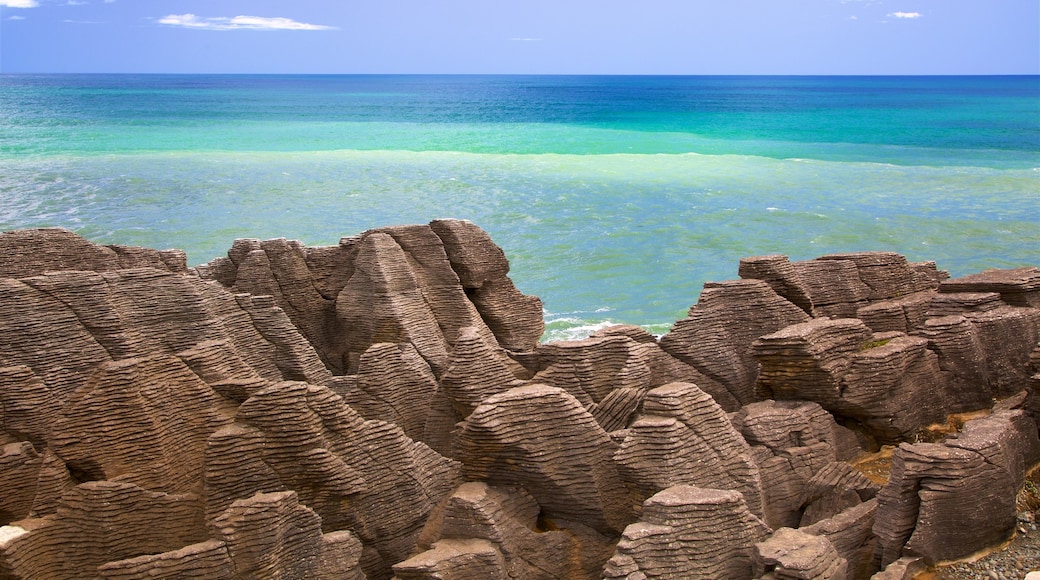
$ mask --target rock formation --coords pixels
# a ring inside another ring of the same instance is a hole
[[[183,251],[97,245],[63,229],[0,233],[0,579],[45,578],[676,578],[904,578],[914,570],[997,546],[1016,532],[1015,495],[1040,461],[1040,268],[993,270],[952,280],[932,262],[912,263],[891,251],[838,254],[796,263],[783,256],[746,257],[739,265],[740,280],[708,284],[689,314],[660,339],[635,326],[608,327],[583,340],[542,344],[541,302],[514,287],[504,252],[472,222],[442,219],[426,225],[381,227],[321,248],[287,240],[236,240],[225,257],[189,270]],[[862,459],[881,445],[891,445],[891,472],[866,469]]]

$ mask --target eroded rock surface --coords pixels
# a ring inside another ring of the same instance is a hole
[[[1015,494],[1040,460],[1040,269],[990,271],[951,280],[931,262],[913,263],[890,251],[837,254],[797,263],[783,256],[750,257],[739,263],[740,280],[708,284],[687,317],[660,339],[635,326],[612,326],[582,340],[541,345],[541,302],[514,287],[504,252],[472,222],[442,219],[426,225],[381,227],[321,248],[287,240],[236,240],[225,257],[189,270],[180,251],[96,245],[62,229],[0,233],[0,578],[630,578],[868,578],[875,573],[906,576],[912,568],[994,547],[1015,532]],[[879,443],[898,444],[886,476],[849,463]]]

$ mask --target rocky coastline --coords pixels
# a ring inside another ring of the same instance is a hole
[[[0,578],[199,578],[500,579],[554,578],[909,579],[921,573],[954,574],[960,561],[1011,545],[1040,543],[1036,527],[1040,480],[1040,267],[988,271],[953,279],[931,262],[916,263],[890,251],[835,254],[801,262],[771,255],[741,259],[737,280],[709,283],[686,316],[659,338],[635,326],[611,326],[583,340],[542,344],[542,302],[514,287],[505,254],[477,224],[441,219],[428,224],[379,228],[322,248],[287,240],[235,240],[226,257],[189,269],[183,251],[97,245],[61,228],[0,232]],[[1023,578],[1033,565],[1024,552],[992,569],[996,577]]]

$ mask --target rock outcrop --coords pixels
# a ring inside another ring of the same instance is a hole
[[[1040,269],[994,270],[951,280],[931,262],[913,263],[890,251],[838,254],[795,263],[780,255],[744,258],[738,280],[708,284],[688,315],[660,339],[636,326],[611,326],[581,340],[544,344],[541,302],[514,287],[505,254],[476,224],[440,219],[429,224],[378,228],[321,248],[283,239],[235,241],[225,257],[189,270],[183,251],[97,245],[63,229],[0,233],[0,579],[45,578],[630,578],[834,578],[907,577],[913,570],[995,547],[1017,532],[1015,495],[1040,461]],[[890,470],[867,467],[891,455]],[[889,451],[861,460],[884,443]]]

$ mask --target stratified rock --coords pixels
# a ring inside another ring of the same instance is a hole
[[[16,578],[62,578],[75,579],[95,575],[97,567],[107,562],[174,550],[206,539],[198,496],[187,494],[172,495],[144,490],[133,484],[108,481],[97,481],[80,485],[65,494],[55,515],[26,524],[27,533],[20,534],[0,546],[0,576]]]
[[[179,273],[187,273],[185,252],[178,250],[166,250],[160,251],[137,247],[96,245],[68,230],[61,228],[42,228],[0,232],[0,256],[4,257],[0,264],[0,278],[20,278],[38,275],[48,271],[77,270],[100,272],[142,267],[148,267]]]
[[[688,317],[677,322],[669,333],[661,337],[659,345],[668,353],[724,386],[741,405],[756,401],[754,386],[759,365],[751,353],[751,345],[758,337],[775,332],[789,325],[809,320],[809,316],[798,307],[777,295],[766,283],[759,280],[741,280],[706,284],[697,304],[690,308]]]
[[[365,238],[358,252],[355,273],[343,288],[337,302],[337,315],[348,330],[348,348],[359,355],[375,343],[403,343],[410,339],[417,350],[429,364],[439,370],[446,364],[447,346],[427,305],[423,300],[414,276],[410,270],[403,250],[388,234],[374,234]]]
[[[871,576],[871,580],[912,580],[918,577],[919,574],[926,571],[928,567],[924,558],[917,556],[904,556],[888,565],[885,569]]]
[[[422,440],[431,399],[437,390],[437,383],[432,371],[410,343],[397,344],[379,343],[372,346],[361,355],[357,376],[336,377],[327,385],[343,398],[345,402],[367,419],[388,421],[397,424],[413,440]]]
[[[461,580],[473,578],[492,580],[507,580],[506,564],[502,555],[491,542],[480,539],[449,539],[435,542],[430,549],[394,566],[395,578],[401,580]]]
[[[29,441],[41,450],[45,448],[51,437],[54,422],[58,419],[60,411],[59,402],[49,389],[33,372],[27,365],[0,368],[0,431],[19,441]]]
[[[774,528],[797,526],[801,519],[803,502],[807,492],[809,481],[819,472],[836,461],[846,461],[860,452],[855,436],[847,429],[836,424],[831,416],[817,404],[803,401],[764,401],[746,406],[730,418],[734,426],[743,436],[752,449],[752,455],[759,468],[764,498],[765,522]]]
[[[641,352],[640,357],[645,359],[650,368],[649,389],[675,382],[695,383],[701,390],[709,394],[727,412],[735,411],[742,406],[724,386],[666,352],[659,346],[655,337],[643,328],[631,325],[615,325],[593,332],[590,338],[617,336],[626,336],[637,343],[636,350]],[[638,387],[630,387],[629,390],[634,390]],[[640,392],[646,389],[639,387]]]
[[[846,510],[874,498],[881,487],[845,462],[835,462],[826,466],[816,473],[806,484],[802,505],[802,517],[798,528],[803,528],[836,516]]]
[[[925,425],[943,420],[948,408],[944,399],[943,377],[935,354],[926,349],[928,341],[899,334],[873,335],[862,321],[855,319],[817,319],[810,322],[790,326],[778,332],[762,337],[754,343],[754,353],[761,364],[758,382],[759,396],[780,399],[799,399],[817,402],[836,414],[858,420],[879,440],[892,441],[910,437]],[[930,400],[930,405],[914,405],[913,401]]]
[[[945,395],[951,413],[988,408],[993,399],[1007,397],[1021,390],[1030,377],[1030,357],[1040,339],[1040,309],[1005,306],[980,311],[928,319],[915,334],[927,339],[929,349],[937,354],[945,385]]]
[[[769,255],[744,258],[740,260],[738,271],[739,278],[750,279],[758,279],[764,281],[779,295],[796,305],[808,314],[813,315],[813,305],[809,289],[787,256],[781,255]]]
[[[883,567],[904,555],[922,555],[931,563],[960,558],[998,544],[1013,535],[1016,518],[1015,496],[1023,481],[1025,470],[1040,461],[1040,444],[1035,423],[1021,410],[999,412],[967,423],[959,435],[939,443],[901,444],[894,452],[890,479],[878,495],[879,506],[874,531],[879,539],[878,559]]]
[[[1000,294],[1003,301],[1014,306],[1031,307],[1036,308],[1040,307],[1040,268],[1034,267],[1026,267],[1007,270],[987,270],[983,272],[945,281],[939,286],[939,291],[943,293],[962,293],[996,292]]]
[[[489,344],[474,327],[467,327],[460,330],[453,349],[449,365],[440,381],[440,389],[452,404],[459,418],[464,419],[478,406],[490,397],[518,386],[522,383],[510,370],[505,357]]]
[[[518,291],[508,277],[509,265],[502,250],[493,242],[488,234],[471,222],[463,220],[434,220],[429,225],[443,242],[445,251],[464,288],[485,322],[503,347],[512,351],[525,352],[534,350],[544,330],[541,301],[537,297],[524,295]]]
[[[98,576],[106,580],[146,580],[156,578],[203,578],[215,580],[235,579],[233,564],[224,541],[210,540],[205,542],[193,544],[180,549],[162,553],[145,555],[106,563],[97,568]]]
[[[855,265],[859,279],[870,289],[867,299],[871,301],[886,300],[908,295],[912,293],[935,288],[934,282],[927,280],[922,280],[915,275],[915,269],[904,256],[893,252],[874,251],[876,252],[857,252],[833,254],[818,257],[817,261],[835,261],[850,262]]]
[[[924,323],[933,305],[933,301],[936,294],[933,290],[910,294],[889,300],[878,301],[857,310],[856,317],[864,321],[874,333],[891,332],[910,333]]]
[[[603,572],[603,578],[611,579],[640,578],[693,578],[744,579],[751,577],[751,560],[754,544],[767,536],[771,532],[758,518],[750,513],[740,493],[735,491],[707,489],[684,485],[679,485],[664,490],[645,500],[641,520],[626,527],[614,555],[608,562]]]
[[[591,410],[615,389],[648,389],[651,377],[650,369],[644,350],[632,339],[622,336],[605,336],[573,341],[564,341],[544,345],[539,348],[539,354],[543,367],[534,377],[534,381],[561,388],[580,401],[586,408]]]
[[[620,532],[632,519],[633,502],[611,458],[617,446],[577,400],[562,389],[540,384],[515,388],[487,399],[467,418],[459,435],[453,457],[463,463],[466,478],[504,487],[521,486],[538,501],[546,518],[574,521],[606,534]]]
[[[854,262],[839,259],[823,260],[818,259],[793,263],[794,270],[808,289],[813,306],[813,316],[845,318],[853,317],[857,309],[868,304],[872,293],[871,288],[861,280],[857,266]]]
[[[176,357],[157,356],[143,359],[134,358],[102,363],[86,384],[71,396],[62,410],[62,417],[55,423],[52,443],[55,453],[63,459],[74,476],[81,481],[112,480],[133,483],[146,489],[171,493],[201,492],[203,462],[202,457],[208,435],[231,420],[220,411],[222,401],[214,391]]]
[[[329,531],[352,529],[371,552],[362,563],[369,577],[388,577],[390,565],[406,558],[415,547],[418,534],[434,506],[458,484],[458,465],[408,437],[395,424],[378,421],[365,421],[328,388],[300,383],[279,383],[258,392],[240,406],[235,421],[262,433],[262,445],[251,444],[234,447],[235,432],[219,432],[210,438],[210,446],[222,446],[206,456],[220,461],[219,479],[207,478],[208,495],[232,500],[236,494],[222,491],[221,486],[247,493],[271,490],[270,472],[274,472],[280,485],[299,494],[301,501],[321,517],[322,530]],[[232,454],[241,456],[232,464]],[[249,430],[242,434],[255,439]]]
[[[983,312],[995,309],[1005,305],[998,292],[976,292],[974,293],[933,293],[926,315],[929,319],[947,316],[964,314],[970,312]]]
[[[877,546],[877,539],[873,532],[878,503],[876,499],[870,499],[845,510],[831,517],[817,522],[811,525],[799,528],[800,532],[822,537],[828,540],[838,553],[848,564],[848,577],[853,579],[868,578],[877,570],[874,557]]]
[[[675,383],[650,390],[643,403],[643,414],[631,425],[623,442],[614,457],[624,478],[645,498],[671,487],[682,484],[708,488],[737,490],[741,493],[750,511],[760,518],[763,514],[762,483],[749,446],[734,428],[726,415],[710,396],[691,384]]]
[[[5,525],[13,521],[28,517],[31,513],[35,497],[36,485],[43,460],[30,442],[8,443],[0,448],[0,488],[6,492],[0,497],[0,525]]]
[[[764,580],[796,579],[801,580],[846,580],[848,564],[826,538],[809,534],[795,529],[781,528],[765,541],[754,544],[754,565],[755,577]]]
[[[233,250],[229,254],[235,266],[234,282],[228,289],[233,292],[250,294],[256,296],[269,295],[322,357],[329,368],[342,372],[341,330],[335,323],[334,304],[332,299],[320,294],[314,282],[314,277],[306,261],[306,249],[301,243],[280,238],[262,241],[252,240],[236,240]]]
[[[489,573],[502,574],[504,578],[557,578],[562,579],[598,577],[603,565],[613,550],[613,541],[594,532],[578,533],[573,522],[568,522],[566,530],[538,529],[538,520],[540,508],[534,498],[520,488],[509,489],[489,486],[482,482],[469,482],[461,486],[432,514],[420,539],[420,547],[426,551],[393,567],[398,578],[422,577],[451,577],[468,578],[458,566],[474,561],[501,562],[496,568],[489,569]],[[482,558],[476,558],[475,554],[488,554]]]

